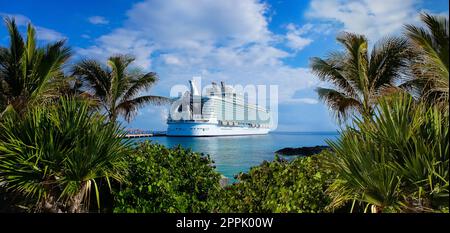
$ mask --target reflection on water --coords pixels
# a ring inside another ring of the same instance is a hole
[[[137,141],[149,140],[154,143],[158,143],[169,147],[173,147],[179,145],[186,148],[190,148],[194,151],[209,154],[214,161],[218,171],[227,177],[233,180],[233,176],[241,172],[247,172],[249,168],[260,164],[265,160],[273,160],[275,156],[274,152],[285,147],[298,147],[307,146],[326,145],[325,140],[329,139],[332,140],[338,136],[337,132],[273,132],[267,135],[241,136],[211,137],[161,137],[143,138],[133,139]]]

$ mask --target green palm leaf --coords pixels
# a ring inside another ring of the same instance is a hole
[[[144,74],[138,70],[130,70],[129,67],[135,59],[129,56],[119,55],[108,58],[107,67],[101,66],[98,62],[91,60],[84,60],[75,65],[72,71],[74,76],[82,83],[86,90],[91,92],[100,100],[101,104],[108,115],[110,121],[115,121],[118,116],[122,116],[129,122],[135,115],[138,109],[142,107],[146,104],[152,104],[161,105],[170,101],[164,97],[151,95],[139,96],[140,93],[146,91],[155,84],[158,80],[156,73],[150,72]]]
[[[20,34],[14,19],[6,18],[5,23],[8,29],[10,40],[9,48],[1,48],[0,53],[0,91],[1,89],[0,105],[2,112],[9,104],[21,114],[25,112],[28,106],[34,104],[41,104],[49,101],[49,97],[53,93],[58,93],[58,87],[51,81],[62,76],[62,68],[71,55],[70,49],[66,47],[64,40],[53,43],[41,48],[36,46],[36,34],[34,28],[30,23],[27,28],[27,37],[26,42]]]
[[[337,173],[338,177],[335,182],[328,190],[333,200],[330,206],[331,209],[336,208],[349,201],[356,200],[363,203],[375,206],[382,211],[396,211],[428,212],[448,206],[448,182],[449,156],[448,113],[444,113],[436,106],[428,106],[423,103],[416,104],[412,97],[403,92],[381,99],[373,119],[354,119],[355,127],[347,127],[338,140],[328,142],[334,153],[328,156],[326,164],[329,168]]]
[[[125,155],[129,152],[129,142],[122,139],[123,132],[120,126],[114,122],[105,124],[104,117],[90,110],[90,106],[87,102],[71,99],[62,98],[58,103],[43,107],[34,107],[20,117],[16,114],[7,114],[0,125],[0,131],[5,132],[0,135],[0,181],[7,190],[26,196],[38,203],[36,211],[50,211],[49,207],[71,212],[87,211],[91,190],[96,190],[97,204],[100,197],[98,193],[97,182],[106,178],[122,181],[126,168],[123,160]]]
[[[422,99],[432,103],[437,102],[444,105],[448,108],[449,71],[449,26],[448,17],[438,16],[433,16],[426,13],[421,13],[421,19],[426,26],[426,28],[413,25],[405,25],[405,34],[413,43],[413,50],[415,57],[411,65],[413,77],[406,85],[413,88],[418,92]]]
[[[341,92],[337,91],[333,89],[321,88],[317,88],[316,90],[318,94],[320,100],[325,101],[330,108],[334,109],[337,115],[338,120],[342,121],[346,119],[351,114],[353,109],[362,110],[362,106],[359,100],[356,99]]]
[[[331,88],[318,88],[317,91],[320,99],[326,102],[333,111],[340,122],[348,118],[353,112],[359,113],[366,117],[370,117],[374,114],[373,110],[379,98],[399,90],[394,86],[396,81],[405,73],[405,69],[408,64],[409,52],[409,46],[405,39],[390,37],[381,40],[376,43],[369,56],[368,45],[368,41],[364,36],[350,33],[343,33],[337,37],[337,41],[344,47],[344,51],[334,52],[330,53],[325,59],[317,58],[312,58],[310,66],[313,72],[321,81],[325,81],[330,83],[335,87]]]

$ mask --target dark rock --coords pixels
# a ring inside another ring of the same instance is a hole
[[[291,147],[281,149],[275,152],[277,154],[291,156],[296,156],[294,155],[301,156],[308,156],[320,153],[322,150],[329,149],[329,147],[327,146],[315,146],[313,147],[308,147],[290,148]]]

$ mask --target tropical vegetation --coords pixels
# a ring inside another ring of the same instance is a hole
[[[449,204],[449,123],[448,113],[444,113],[436,106],[429,107],[423,103],[415,103],[412,97],[407,94],[400,94],[381,99],[376,110],[377,114],[371,120],[354,119],[354,126],[349,126],[336,141],[328,142],[332,150],[327,158],[328,168],[337,174],[337,178],[328,189],[329,194],[332,200],[328,208],[337,208],[349,201],[362,203],[373,212],[431,212],[448,208]]]
[[[448,107],[445,109],[448,110],[449,84],[449,26],[448,17],[440,16],[433,16],[426,13],[421,14],[421,20],[426,27],[420,27],[413,25],[405,25],[406,35],[410,40],[415,57],[411,59],[410,74],[408,79],[403,86],[411,88],[410,90],[424,101],[426,101],[430,104],[438,103]]]
[[[324,100],[333,111],[340,121],[345,120],[354,113],[360,113],[362,116],[370,118],[374,113],[374,108],[379,98],[385,95],[397,90],[396,83],[400,78],[407,64],[410,52],[407,39],[398,37],[388,37],[381,40],[369,51],[368,40],[364,35],[359,35],[345,32],[338,36],[337,41],[344,46],[345,51],[336,51],[331,53],[327,58],[323,59],[317,57],[311,58],[311,68],[313,72],[320,80],[330,82],[335,88],[325,88],[321,87],[317,88],[317,92],[320,99]]]
[[[40,47],[36,45],[36,31],[32,25],[28,23],[26,40],[21,35],[14,19],[6,18],[5,23],[8,29],[10,40],[9,47],[0,47],[0,185],[2,197],[0,203],[10,209],[35,212],[85,212],[92,209],[91,203],[97,204],[95,209],[100,210],[101,194],[112,190],[112,184],[123,182],[128,170],[124,158],[132,149],[129,141],[123,139],[124,130],[116,120],[117,114],[124,113],[125,118],[129,119],[134,111],[146,102],[153,101],[163,102],[165,98],[152,96],[134,97],[141,91],[158,81],[155,73],[142,74],[136,70],[128,72],[127,68],[133,60],[131,57],[119,55],[110,59],[112,70],[104,70],[108,75],[101,85],[109,85],[106,98],[101,92],[90,93],[82,81],[87,77],[77,72],[74,77],[65,75],[64,69],[71,54],[70,49],[65,46],[65,41],[60,41]],[[105,116],[98,108],[98,100],[106,100],[114,106],[113,97],[122,99],[118,107],[109,108],[111,114]]]
[[[61,69],[69,58],[71,54],[71,50],[65,46],[64,40],[49,44],[43,47],[37,47],[36,42],[36,31],[32,25],[28,23],[27,32],[27,39],[22,38],[14,19],[6,18],[5,22],[9,35],[9,47],[0,47],[0,116],[7,109],[16,111],[23,114],[29,106],[37,104],[44,104],[53,99],[58,98],[58,91],[57,87],[63,82],[64,75]]]
[[[135,58],[125,55],[111,56],[107,61],[108,67],[104,67],[98,62],[94,60],[82,60],[72,68],[72,72],[80,84],[79,89],[87,93],[91,93],[99,103],[102,110],[104,110],[110,121],[116,121],[118,116],[123,116],[129,122],[137,112],[138,108],[148,103],[161,104],[168,102],[168,99],[160,96],[148,95],[140,96],[140,92],[147,90],[155,84],[158,80],[157,74],[153,72],[143,73],[138,68],[131,69],[129,67]]]
[[[212,162],[209,157],[178,147],[170,149],[160,145],[147,142],[141,144],[131,153],[126,156],[127,165],[129,172],[121,188],[114,196],[114,212],[143,213],[190,213],[209,212],[213,211],[213,203],[221,189],[219,182],[221,178],[220,174],[211,166]]]
[[[88,210],[90,194],[94,193],[98,203],[99,196],[98,187],[100,182],[109,183],[111,179],[119,181],[123,180],[127,168],[124,162],[125,155],[129,153],[129,142],[124,142],[120,136],[124,134],[116,122],[105,123],[105,117],[90,110],[89,104],[83,101],[76,101],[63,98],[53,105],[32,107],[21,116],[14,113],[5,115],[0,124],[0,183],[5,184],[6,190],[27,197],[28,202],[36,203],[29,211],[62,212],[79,212]]]
[[[313,157],[300,157],[290,161],[281,158],[277,158],[271,162],[263,162],[260,166],[254,167],[247,173],[242,173],[237,176],[238,182],[229,186],[222,192],[217,204],[217,212],[247,213],[317,213],[324,212],[331,200],[325,191],[334,180],[334,176],[331,170],[325,169],[322,165],[323,155],[318,155]]]
[[[314,156],[289,160],[277,158],[238,175],[236,183],[224,186],[209,157],[180,147],[168,148],[152,143],[133,143],[122,138],[124,131],[120,124],[120,116],[130,122],[139,108],[148,103],[161,104],[169,101],[163,97],[145,94],[159,79],[154,72],[145,72],[133,67],[133,58],[126,55],[115,55],[109,58],[106,65],[92,59],[84,59],[69,67],[67,63],[72,51],[61,41],[37,47],[34,26],[28,25],[25,40],[21,35],[13,19],[5,19],[10,39],[9,47],[0,47],[0,210],[39,212],[86,212],[91,211],[136,212],[296,212],[443,212],[449,212],[449,168],[448,59],[449,29],[448,18],[422,13],[423,26],[406,25],[402,36],[381,38],[370,50],[366,36],[346,32],[339,35],[337,40],[345,49],[333,52],[324,58],[311,58],[311,69],[319,79],[332,85],[328,88],[322,87],[317,89],[318,96],[326,103],[342,125],[339,139],[327,142],[331,149]]]
[[[357,109],[362,117],[355,114],[351,125],[347,125],[341,133],[341,137],[336,141],[329,141],[332,151],[328,157],[328,168],[336,172],[337,177],[327,191],[332,199],[329,209],[337,208],[350,201],[357,206],[364,205],[364,211],[379,212],[423,212],[448,211],[449,152],[448,83],[448,33],[449,29],[448,18],[440,16],[434,16],[424,13],[421,17],[426,28],[409,25],[404,26],[408,49],[402,65],[405,82],[397,86],[404,91],[389,92],[376,98],[370,114],[363,108]],[[334,77],[341,74],[335,70],[330,75],[320,59],[315,59],[311,67],[322,77]],[[328,95],[325,99],[333,110],[343,98]],[[354,69],[354,64],[346,64],[342,66],[337,66],[339,70]],[[323,97],[323,92],[320,88],[317,93]],[[389,89],[391,84],[382,86]],[[336,79],[329,79],[336,84]]]

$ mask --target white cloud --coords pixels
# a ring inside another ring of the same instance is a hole
[[[290,104],[317,104],[319,103],[318,99],[310,98],[293,98],[286,101],[285,102],[285,103]]]
[[[333,22],[342,25],[343,30],[367,35],[369,39],[376,40],[388,34],[393,34],[401,32],[402,26],[406,23],[412,23],[417,20],[417,11],[416,6],[419,0],[362,0],[358,1],[346,0],[311,0],[309,9],[305,15],[312,19],[318,19]]]
[[[128,53],[136,56],[137,64],[146,70],[155,70],[161,77],[157,90],[166,90],[160,95],[168,95],[171,86],[177,84],[187,84],[187,80],[195,76],[201,75],[204,79],[203,86],[212,81],[224,81],[229,84],[268,84],[279,85],[279,101],[289,101],[297,90],[315,87],[318,82],[307,68],[293,68],[283,64],[283,59],[295,55],[290,52],[279,48],[278,44],[287,42],[279,39],[281,35],[274,35],[268,28],[268,6],[258,0],[229,0],[225,1],[191,0],[178,1],[172,0],[146,1],[134,5],[127,13],[128,17],[123,26],[111,32],[96,39],[95,44],[89,47],[77,49],[79,55],[97,58],[102,60],[114,53]],[[291,45],[297,52],[311,42],[307,38],[303,41],[289,36]],[[299,36],[309,30],[313,30],[312,25],[305,25],[300,28],[294,27],[289,32]],[[309,99],[302,102],[313,103]]]
[[[56,41],[61,40],[67,38],[60,33],[54,30],[43,27],[35,26],[37,38],[38,39],[46,41]]]
[[[88,18],[88,21],[92,24],[109,24],[109,21],[105,18],[101,16],[92,16]]]
[[[131,28],[137,28],[141,30],[158,43],[165,46],[181,48],[189,48],[193,46],[208,44],[216,42],[219,43],[240,45],[249,41],[256,41],[261,42],[270,40],[270,32],[267,28],[268,23],[265,17],[267,6],[255,0],[235,0],[221,1],[199,0],[186,0],[182,1],[170,0],[160,1],[145,1],[134,5],[127,13],[129,18],[126,23],[126,27]]]
[[[165,54],[161,55],[162,60],[166,63],[164,64],[171,65],[182,65],[182,63],[181,59],[176,56],[177,55],[168,54]]]
[[[110,56],[118,54],[130,54],[136,57],[136,65],[150,69],[151,65],[150,56],[153,51],[153,47],[151,42],[143,37],[142,39],[140,32],[126,29],[120,28],[113,31],[112,33],[104,35],[96,39],[96,45],[91,46],[87,48],[75,48],[79,55],[84,56],[88,56],[91,58],[98,59],[104,62]]]
[[[301,26],[293,23],[288,23],[285,27],[287,31],[284,37],[284,41],[286,46],[291,49],[295,52],[298,52],[307,46],[308,46],[318,38],[329,35],[335,31],[333,24],[329,23],[322,23],[316,22],[314,23],[307,23]]]
[[[67,38],[62,34],[52,29],[35,25],[34,26],[36,31],[36,35],[38,40],[49,41],[55,41],[65,39]],[[14,14],[0,13],[0,16],[5,17],[10,17],[14,18],[17,25],[22,27],[28,25],[28,23],[32,23],[30,19],[27,17],[23,15],[19,14]]]
[[[102,50],[107,53],[114,51],[119,47],[123,51],[134,54],[146,48],[128,45],[139,38],[152,44],[152,48],[165,54],[180,54],[176,62],[173,55],[166,62],[189,64],[201,63],[205,59],[224,59],[239,58],[247,52],[253,52],[272,41],[272,35],[267,27],[268,23],[265,14],[267,10],[267,6],[255,0],[234,0],[224,1],[190,0],[182,1],[168,0],[166,1],[145,1],[134,5],[127,13],[128,18],[123,27],[99,38],[95,46],[82,50],[82,54],[87,54],[89,49],[92,53],[97,54]],[[149,53],[147,56],[138,56],[137,60],[141,64],[151,64]],[[282,53],[273,48],[269,48],[264,50],[278,55]],[[254,59],[256,63],[261,63],[265,56],[261,56]],[[274,60],[266,56],[270,64]],[[239,64],[244,61],[234,61]],[[123,43],[129,46],[121,45]]]
[[[303,35],[310,32],[310,31],[316,26],[310,23],[305,24],[301,27],[299,27],[296,25],[292,23],[288,23],[290,24],[287,24],[286,29],[289,31],[299,35]]]
[[[300,28],[291,23],[286,26],[286,27],[288,31],[285,37],[287,42],[286,43],[287,46],[292,49],[296,51],[299,51],[313,42],[313,40],[308,38],[303,37],[303,35],[307,33],[313,28],[313,24],[306,24],[301,27]]]

